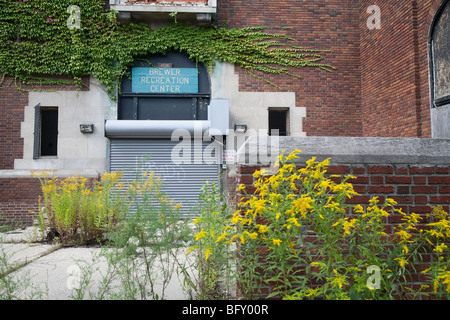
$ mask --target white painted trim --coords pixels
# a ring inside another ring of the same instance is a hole
[[[168,5],[162,5],[142,4],[144,5],[137,4],[132,5],[111,5],[111,9],[113,9],[119,12],[143,12],[152,13],[150,12],[159,13],[169,13],[173,12],[194,13],[216,13],[216,7],[207,6],[203,5],[182,5],[178,6]]]

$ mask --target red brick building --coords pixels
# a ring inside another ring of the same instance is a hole
[[[408,137],[431,137],[429,68],[428,49],[430,29],[442,1],[385,1],[254,1],[251,6],[247,6],[245,1],[224,1],[218,8],[218,19],[222,22],[226,21],[232,26],[238,27],[264,25],[294,27],[288,33],[299,41],[299,46],[332,50],[324,57],[338,69],[334,73],[325,73],[315,70],[302,70],[305,80],[299,81],[284,79],[287,88],[296,92],[296,105],[307,107],[306,117],[303,121],[305,130],[308,136]],[[275,90],[269,86],[254,80],[241,72],[240,89],[244,91],[261,90]],[[380,10],[381,29],[368,29],[367,22],[373,18],[373,12],[368,13],[367,9],[372,5],[377,5]]]
[[[230,115],[229,128],[245,121],[251,129],[270,130],[270,108],[277,108],[288,114],[288,135],[335,137],[382,137],[449,138],[449,106],[446,97],[450,90],[446,66],[450,66],[448,55],[439,55],[448,44],[448,40],[440,35],[447,31],[450,3],[446,0],[425,0],[405,1],[383,0],[372,1],[360,0],[268,1],[217,0],[163,1],[111,0],[108,4],[119,12],[124,22],[141,20],[151,23],[165,19],[170,12],[177,11],[181,19],[227,25],[234,28],[254,26],[290,27],[282,31],[298,41],[299,46],[314,49],[330,50],[324,54],[325,61],[338,69],[332,72],[326,72],[313,68],[300,70],[301,79],[284,76],[269,76],[282,90],[278,89],[249,75],[238,67],[225,77],[226,68],[220,64],[212,77],[210,99],[229,100]],[[95,137],[78,132],[63,132],[63,121],[70,123],[70,106],[62,105],[73,98],[70,88],[56,88],[61,92],[66,92],[65,101],[60,101],[49,93],[43,94],[19,91],[12,85],[0,88],[0,221],[21,221],[28,224],[32,221],[29,211],[35,210],[39,193],[39,182],[32,174],[50,170],[56,175],[80,174],[94,177],[103,170],[111,168],[109,152],[110,137],[104,135],[104,120],[118,120],[116,105],[95,89],[91,81],[90,87],[83,92],[86,100],[95,101],[99,108],[94,115],[86,118],[76,116],[76,126],[90,120],[95,121]],[[59,108],[59,121],[58,153],[55,158],[35,159],[32,154],[33,131],[33,109],[37,104]],[[256,116],[239,112],[252,100],[262,112]],[[79,149],[71,154],[65,143],[74,143]],[[438,190],[449,190],[445,186]],[[236,89],[227,88],[234,84]]]

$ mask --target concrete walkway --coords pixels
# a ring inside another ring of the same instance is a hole
[[[100,256],[102,249],[98,247],[64,247],[57,245],[38,242],[39,234],[34,226],[23,230],[16,230],[0,234],[0,275],[5,272],[4,260],[7,260],[8,278],[19,284],[17,294],[19,299],[33,300],[37,299],[52,300],[70,300],[76,298],[76,289],[80,284],[82,271],[89,269],[93,272],[83,300],[95,298],[102,279],[110,272],[105,258]],[[165,292],[164,298],[168,300],[182,300],[187,299],[187,295],[182,289],[181,284],[183,280],[175,273]],[[0,285],[0,300],[2,297],[2,289]]]

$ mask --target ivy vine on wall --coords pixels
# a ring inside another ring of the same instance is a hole
[[[283,74],[300,77],[289,70],[305,67],[314,67],[329,71],[334,70],[332,66],[322,63],[322,51],[305,49],[292,44],[294,39],[282,34],[268,32],[262,27],[253,27],[238,29],[216,26],[200,27],[173,22],[162,28],[153,28],[145,24],[119,24],[114,11],[105,10],[105,0],[0,0],[0,72],[2,85],[6,76],[11,76],[19,90],[24,83],[29,87],[47,85],[82,85],[81,78],[91,75],[95,77],[105,86],[111,98],[115,98],[117,88],[130,66],[136,58],[153,54],[165,54],[170,51],[179,51],[186,52],[192,60],[206,65],[211,72],[216,61],[233,63],[244,68],[247,72],[276,86],[273,82],[254,73],[261,70],[260,74]],[[67,10],[72,4],[79,7],[81,16],[79,28],[69,28],[67,22],[71,13]]]

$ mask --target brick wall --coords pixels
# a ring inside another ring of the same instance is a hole
[[[338,69],[331,73],[312,68],[305,68],[299,71],[293,71],[304,78],[298,79],[286,76],[271,76],[263,75],[281,87],[283,91],[296,92],[296,107],[306,107],[307,113],[303,123],[303,129],[309,136],[362,136],[360,89],[359,25],[359,8],[355,0],[337,0],[325,1],[321,0],[307,1],[252,1],[250,6],[248,1],[236,0],[218,1],[218,11],[217,15],[218,23],[227,22],[230,27],[267,26],[272,27],[288,26],[293,28],[282,32],[298,40],[295,44],[307,48],[332,50],[324,54],[325,62],[331,64]],[[278,91],[273,86],[249,76],[244,70],[237,68],[240,78],[240,90],[252,92],[257,91]],[[281,32],[280,30],[269,30],[273,32]]]
[[[21,123],[24,119],[24,108],[28,103],[28,93],[20,91],[14,86],[14,83],[8,86],[5,85],[13,80],[10,78],[6,78],[4,87],[0,87],[0,170],[10,169],[14,169],[14,159],[18,159],[23,158],[23,139],[20,137]]]
[[[431,212],[433,206],[442,205],[447,212],[449,210],[450,202],[450,178],[449,171],[450,165],[426,165],[384,164],[341,164],[330,166],[327,171],[329,175],[340,175],[344,176],[349,174],[357,177],[347,181],[353,184],[355,191],[360,194],[347,201],[351,204],[357,204],[368,205],[371,198],[375,196],[379,197],[380,201],[384,201],[387,198],[392,198],[398,203],[397,207],[402,209],[406,213],[410,213],[425,214]],[[242,165],[237,168],[236,184],[246,184],[246,192],[254,192],[252,175],[256,170],[260,170],[262,166],[254,166]],[[237,191],[236,198],[238,202],[245,194]],[[392,220],[393,223],[398,222],[395,216]]]
[[[32,225],[34,216],[32,213],[38,211],[38,200],[41,193],[40,183],[39,179],[33,178],[0,178],[0,225],[6,224],[15,226]]]
[[[256,1],[250,6],[243,0],[218,1],[218,23],[226,22],[232,27],[261,26],[288,26],[293,28],[286,33],[299,40],[299,46],[320,49],[328,49],[332,52],[324,54],[325,60],[338,68],[334,73],[327,73],[316,70],[300,70],[303,79],[298,80],[283,76],[273,76],[269,78],[281,86],[283,90],[296,92],[296,105],[307,108],[307,115],[302,125],[308,136],[361,136],[384,137],[422,137],[426,138],[431,136],[427,41],[430,25],[441,0],[424,0],[406,1],[384,0],[374,2],[369,0],[350,1]],[[240,91],[275,91],[273,87],[246,74],[243,70],[237,69],[240,75]],[[381,30],[369,30],[366,23],[370,15],[366,11],[369,6],[376,4],[381,8]]]
[[[377,30],[369,30],[366,25],[369,15],[366,11],[369,6],[375,3],[372,1],[360,1],[361,57],[361,78],[363,131],[365,136],[430,137],[431,133],[430,122],[430,112],[428,72],[427,39],[432,17],[436,12],[438,1],[403,1],[387,0],[375,2],[381,8],[381,28]]]

